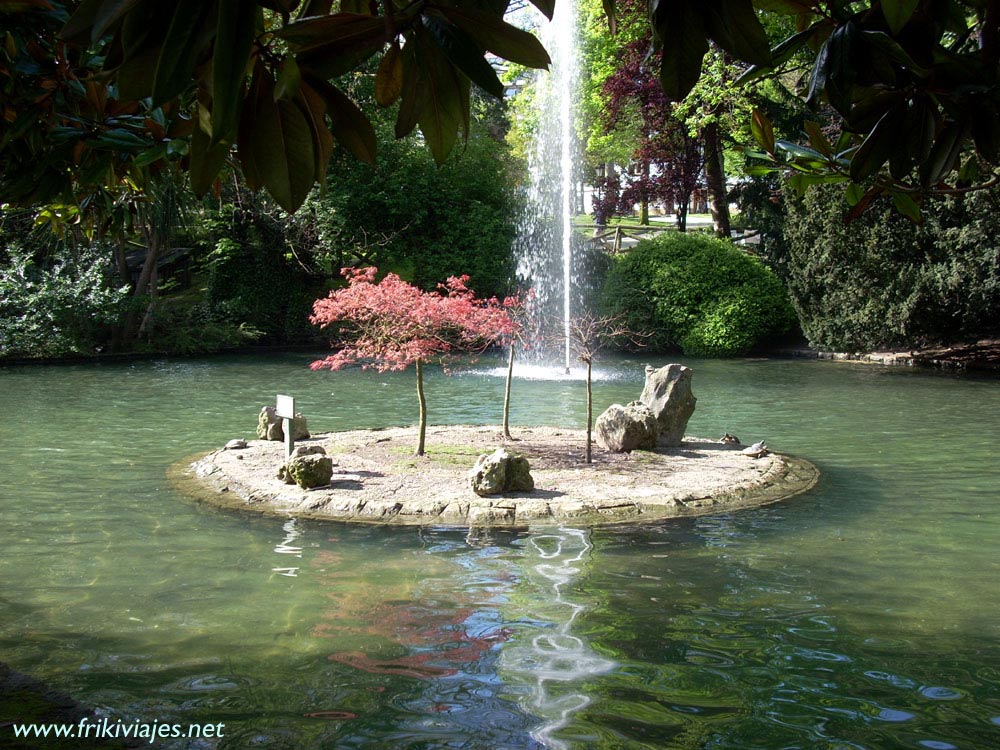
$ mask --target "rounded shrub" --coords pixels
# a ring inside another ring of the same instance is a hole
[[[802,197],[786,196],[787,214],[785,224],[787,283],[805,335],[814,347],[838,351],[869,351],[884,347],[911,347],[932,342],[950,343],[967,338],[996,335],[1000,325],[1000,189],[976,191],[965,196],[924,201],[922,225],[917,226],[894,210],[888,198],[878,200],[854,222],[843,221],[848,208],[841,185],[816,185]]]
[[[744,253],[730,242],[702,234],[667,233],[657,239],[641,241],[628,253],[615,261],[604,284],[602,302],[607,314],[622,315],[629,328],[650,335],[650,345],[659,349],[680,348],[685,355],[721,357],[745,354],[766,340],[789,332],[795,326],[795,315],[781,281],[758,260]]]

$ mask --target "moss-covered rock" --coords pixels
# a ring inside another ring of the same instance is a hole
[[[331,479],[333,471],[333,461],[328,456],[320,454],[309,454],[291,459],[286,465],[286,475],[302,488],[307,489],[328,485]]]

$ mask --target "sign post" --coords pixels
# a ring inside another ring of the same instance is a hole
[[[282,424],[284,436],[285,454],[286,462],[290,457],[294,446],[294,442],[292,436],[292,421],[294,418],[295,410],[293,397],[284,395],[276,395],[276,415],[283,420]]]

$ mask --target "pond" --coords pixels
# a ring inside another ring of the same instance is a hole
[[[308,353],[267,356],[0,369],[0,411],[4,416],[0,471],[0,659],[117,719],[225,725],[223,740],[167,740],[166,748],[552,748],[859,749],[1000,747],[1000,382],[935,373],[805,361],[693,361],[698,404],[688,432],[713,438],[727,432],[811,459],[824,473],[817,489],[780,505],[633,528],[543,528],[512,532],[363,527],[252,516],[205,507],[172,491],[165,471],[182,458],[252,434],[258,409],[280,392],[293,393],[315,432],[412,423],[416,408],[413,373],[311,372]],[[488,373],[489,363],[449,376],[432,369],[427,385],[431,423],[497,423],[504,381]],[[516,381],[511,423],[582,426],[584,404],[580,382]],[[602,366],[594,389],[597,408],[637,397],[644,363],[619,360]]]

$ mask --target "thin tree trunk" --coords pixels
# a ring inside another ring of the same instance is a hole
[[[509,354],[508,367],[505,387],[505,391],[503,411],[503,437],[508,440],[514,440],[509,429],[509,422],[510,400],[515,353],[515,345],[511,343]]]
[[[678,204],[676,215],[677,219],[677,229],[681,232],[686,232],[687,226],[687,218],[690,196],[689,196]]]
[[[592,361],[587,358],[586,365],[587,412],[586,441],[585,460],[587,464],[592,463],[592,381],[591,377],[592,373]]]
[[[705,126],[703,133],[705,160],[705,177],[711,203],[711,210],[715,232],[717,236],[727,238],[731,237],[731,225],[726,186],[724,162],[724,153],[721,147],[721,140],[717,122],[712,122]]]
[[[640,202],[640,210],[639,223],[642,225],[649,225],[649,202],[647,197],[643,196]],[[650,174],[650,164],[647,162],[642,165],[642,173],[647,185]]]
[[[157,266],[161,248],[160,238],[157,233],[151,233],[148,243],[147,254],[133,292],[133,300],[125,320],[123,328],[123,342],[126,347],[135,340],[141,325],[140,311],[138,305],[140,299],[146,293]]]
[[[426,402],[423,387],[423,370],[422,361],[419,357],[416,361],[417,386],[417,390],[419,405],[419,429],[418,444],[414,455],[423,456],[425,452],[425,438],[427,417]]]
[[[143,317],[137,333],[137,338],[141,338],[147,334],[149,325],[157,304],[158,294],[158,269],[154,265],[149,284],[149,291],[150,299],[145,313]]]

